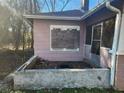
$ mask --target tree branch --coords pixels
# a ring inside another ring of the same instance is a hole
[[[47,0],[45,0],[48,10],[50,13],[50,8],[48,3]]]
[[[63,5],[62,9],[60,10],[63,11],[64,9],[71,0],[67,0]]]

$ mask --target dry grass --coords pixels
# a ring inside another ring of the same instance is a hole
[[[27,90],[21,91],[10,91],[12,90],[1,91],[0,93],[124,93],[122,92],[116,91],[112,89],[96,89],[98,88],[90,89],[85,88],[81,88],[79,89],[50,89],[36,90],[38,91],[34,90],[36,91],[30,91],[32,90],[28,91],[30,90],[25,91]]]

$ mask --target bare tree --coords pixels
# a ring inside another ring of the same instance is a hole
[[[15,41],[15,45],[17,51],[18,49],[20,40],[19,42],[20,35],[21,37],[20,31],[26,27],[21,28],[23,27],[22,26],[27,26],[27,24],[25,25],[25,23],[31,23],[29,24],[31,29],[32,27],[32,26],[31,22],[30,22],[23,18],[23,14],[32,14],[39,13],[40,9],[40,6],[38,0],[6,0],[7,4],[8,4],[7,7],[9,6],[10,8],[10,10],[15,10],[17,15],[10,15],[15,17],[11,17],[11,24],[12,24],[11,26],[13,30],[16,30],[13,32],[16,32],[12,35],[15,35],[14,37],[18,39],[14,39]],[[30,31],[32,35],[32,41],[31,48],[33,48],[33,32]],[[24,35],[26,34],[21,34]],[[16,35],[14,34],[18,34]],[[28,29],[27,30],[28,32]]]
[[[40,11],[40,7],[38,6],[40,6],[38,2],[38,0],[6,0],[6,1],[10,7],[15,9],[17,13],[18,10],[21,14],[28,13],[36,13]]]
[[[71,0],[67,0],[65,1],[61,0],[63,4],[63,6],[61,10],[62,12],[64,9]]]
[[[63,11],[67,5],[68,5],[71,0],[42,0],[43,1],[41,2],[45,2],[45,6],[47,7],[49,12],[56,12],[58,9],[58,7],[55,7],[59,4],[61,4],[61,7],[59,11]],[[42,9],[44,8],[43,6]],[[40,1],[42,1],[40,0],[38,0]]]

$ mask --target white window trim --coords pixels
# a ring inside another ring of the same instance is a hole
[[[51,51],[79,51],[79,48],[75,49],[69,49],[65,48],[59,49],[55,49],[51,48]]]
[[[99,41],[100,43],[100,48],[101,46],[102,38],[103,26],[103,22],[96,24],[92,26],[92,31],[91,44],[91,50],[92,52],[92,47],[93,41]],[[101,35],[100,40],[93,40],[93,35],[94,29],[97,25],[98,26],[101,25]],[[93,54],[95,54],[91,52],[90,55],[91,56]]]
[[[62,28],[63,30],[70,29],[68,28],[73,29],[71,28],[76,29],[79,31],[80,31],[80,26],[76,25],[77,26],[65,25],[50,25],[50,47],[50,51],[68,51],[72,52],[70,51],[74,52],[72,51],[76,52],[75,51],[79,52],[80,50],[80,48],[74,49],[60,48],[62,49],[53,49],[52,46],[52,37],[51,34],[52,36],[52,31],[51,30],[54,28]],[[80,47],[80,46],[79,45],[79,47]]]

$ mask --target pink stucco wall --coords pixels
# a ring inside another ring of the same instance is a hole
[[[84,33],[83,29],[84,31],[83,23],[75,21],[63,21],[47,20],[34,20],[34,22],[32,23],[34,23],[33,27],[35,28],[33,28],[34,34],[34,53],[42,58],[47,59],[45,60],[56,61],[82,61],[84,57],[84,47],[83,49],[84,43]],[[80,47],[79,51],[50,51],[50,25],[73,25],[80,26]]]

